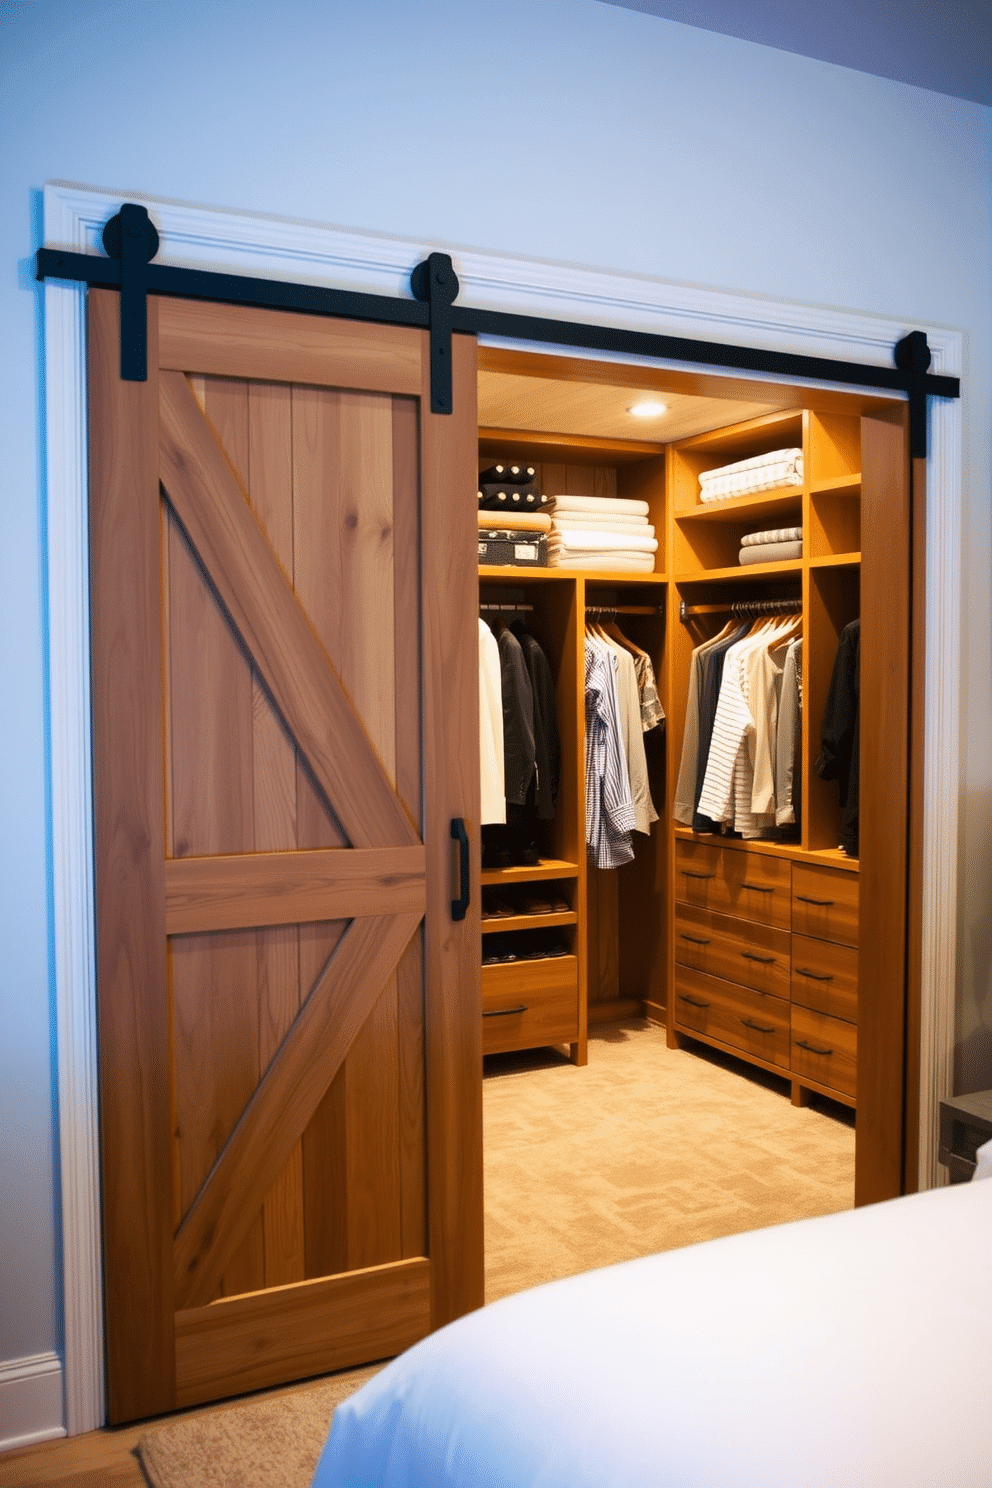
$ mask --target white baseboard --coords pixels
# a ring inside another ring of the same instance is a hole
[[[55,1353],[46,1353],[0,1363],[0,1453],[65,1436],[62,1363]]]

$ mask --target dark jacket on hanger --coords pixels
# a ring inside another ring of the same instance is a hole
[[[517,638],[504,626],[496,633],[500,657],[504,736],[504,768],[506,800],[508,804],[524,806],[536,767],[533,690],[522,647]]]
[[[845,627],[840,636],[824,712],[820,754],[814,767],[821,778],[838,780],[841,811],[840,845],[849,856],[857,857],[859,853],[859,752],[860,642],[860,618]]]
[[[523,622],[515,621],[511,628],[521,645],[532,688],[535,744],[536,778],[535,802],[539,818],[549,820],[555,818],[560,782],[561,758],[553,675],[547,657],[537,640],[525,628]]]

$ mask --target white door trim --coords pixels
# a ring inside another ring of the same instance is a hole
[[[66,1426],[70,1435],[93,1429],[104,1422],[103,1345],[91,803],[91,767],[84,287],[50,280],[45,289],[48,576],[56,1000],[64,1269]],[[962,334],[941,328],[665,283],[661,280],[505,256],[443,243],[404,239],[50,183],[44,193],[45,246],[99,252],[101,226],[125,199],[145,204],[161,234],[160,262],[407,296],[410,269],[436,248],[451,253],[460,281],[461,304],[890,366],[893,344],[910,329],[926,330],[936,373],[961,374]],[[921,1186],[937,1183],[936,1139],[938,1099],[950,1091],[953,1054],[959,787],[962,434],[960,401],[931,400],[927,495],[926,768],[925,774],[920,1169]]]

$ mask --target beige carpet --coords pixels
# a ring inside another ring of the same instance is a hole
[[[792,1108],[783,1082],[697,1046],[695,1052],[668,1050],[663,1031],[639,1021],[597,1029],[590,1039],[589,1065],[579,1070],[554,1050],[533,1051],[487,1059],[484,1085],[487,1301],[576,1272],[730,1233],[838,1210],[853,1204],[854,1134],[852,1114],[828,1103]],[[376,1373],[375,1366],[329,1377],[314,1384],[184,1416],[145,1432],[138,1444],[139,1459],[152,1488],[308,1488],[334,1406]]]

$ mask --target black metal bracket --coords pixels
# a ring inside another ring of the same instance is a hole
[[[147,266],[159,249],[159,235],[144,206],[126,203],[105,225],[101,239],[109,257],[120,262],[120,364],[121,380],[147,381]]]
[[[431,411],[437,414],[450,414],[453,408],[452,389],[452,323],[451,308],[459,290],[459,283],[449,255],[434,251],[412,271],[410,282],[415,299],[429,304]]]
[[[960,397],[960,379],[929,372],[931,357],[924,332],[912,331],[894,347],[894,366],[889,368],[652,333],[455,306],[459,285],[449,255],[434,252],[410,275],[414,300],[165,265],[152,262],[159,245],[159,236],[144,207],[128,203],[105,225],[103,241],[109,257],[42,248],[36,254],[36,279],[66,279],[121,291],[121,377],[126,380],[146,379],[146,298],[149,293],[422,328],[430,331],[431,410],[442,415],[452,412],[452,334],[486,334],[509,339],[759,373],[765,377],[824,381],[909,395],[911,457],[925,457],[927,448],[927,397]]]
[[[910,454],[912,459],[925,458],[927,453],[927,375],[932,359],[925,332],[913,331],[899,341],[894,348],[894,359],[897,367],[909,377]]]

